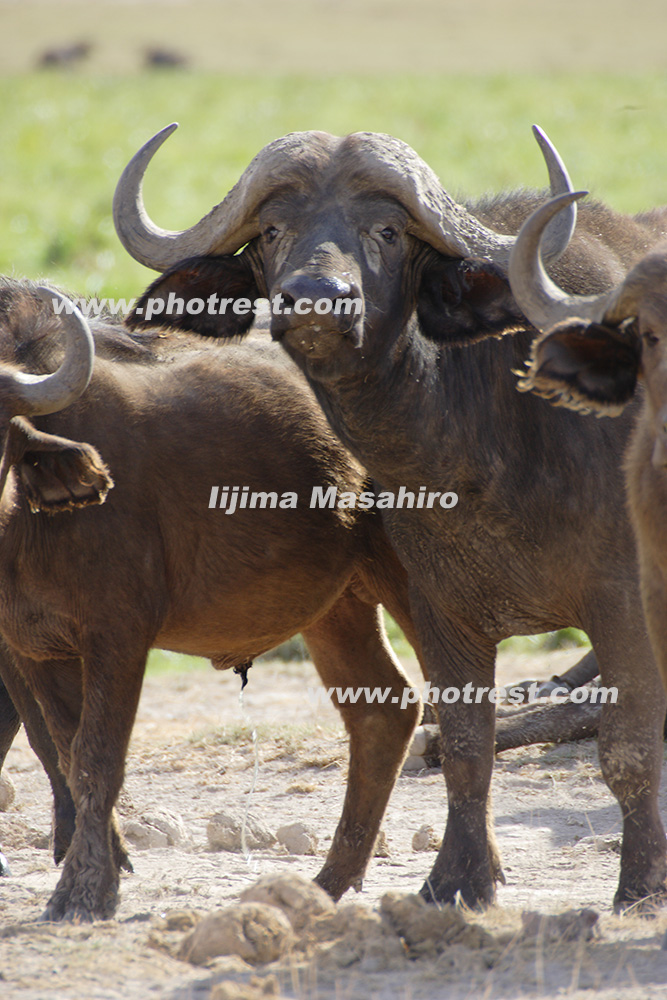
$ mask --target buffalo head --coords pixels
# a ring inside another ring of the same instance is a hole
[[[0,440],[4,441],[0,467],[0,498],[3,493],[10,469],[15,468],[32,511],[52,513],[103,502],[113,482],[97,450],[87,443],[77,442],[39,430],[29,419],[59,412],[79,398],[90,382],[94,359],[94,343],[88,324],[77,308],[57,291],[44,286],[29,287],[7,279],[0,291]],[[62,315],[62,320],[55,316],[56,308]],[[47,373],[34,373],[46,367]]]
[[[568,295],[548,278],[540,261],[539,246],[541,236],[550,219],[582,193],[558,197],[537,210],[522,227],[510,264],[510,279],[514,295],[531,322],[544,332],[534,343],[527,371],[520,384],[522,390],[528,390],[572,409],[612,416],[619,414],[634,395],[638,378],[642,378],[647,391],[645,417],[652,425],[655,442],[653,461],[656,466],[667,466],[667,245],[660,246],[647,253],[615,288],[606,293],[588,296]]]
[[[342,350],[345,364],[354,364],[354,355],[390,350],[392,337],[400,335],[410,317],[417,312],[423,331],[439,340],[464,338],[480,328],[479,313],[484,312],[487,324],[504,323],[514,307],[505,277],[514,236],[488,227],[479,217],[451,198],[427,164],[406,144],[385,134],[357,133],[340,138],[321,132],[294,133],[269,144],[255,158],[225,199],[191,229],[179,233],[160,230],[147,218],[140,188],[148,162],[175,126],[171,126],[150,140],[131,161],[119,181],[114,201],[114,217],[120,240],[137,260],[166,274],[149,291],[149,296],[218,294],[232,299],[268,297],[272,304],[272,330],[313,374],[336,367]],[[223,315],[183,317],[183,325],[202,333],[229,335],[245,331],[253,317],[234,317],[228,308]],[[569,242],[574,224],[574,205],[568,217],[558,216],[547,235],[546,256],[557,260]],[[572,189],[565,168],[543,133],[535,130],[549,169],[553,194]],[[142,323],[142,302],[134,321]]]

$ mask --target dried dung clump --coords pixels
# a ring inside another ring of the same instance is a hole
[[[571,910],[557,915],[546,915],[533,911],[524,911],[521,916],[523,928],[522,939],[526,941],[540,937],[546,942],[553,943],[565,941],[591,940],[598,934],[597,925],[599,916],[594,910],[586,908],[581,910]]]
[[[274,961],[282,956],[294,942],[291,926],[284,913],[275,907],[259,903],[244,902],[219,910],[202,919],[193,932],[184,940],[178,953],[178,957],[193,964],[200,965],[212,958],[222,955],[237,955],[250,964],[262,964]]]
[[[275,1000],[280,1000],[278,982],[275,976],[271,975],[266,977],[252,976],[248,984],[243,984],[233,981],[222,982],[214,986],[208,1000],[266,1000],[271,997]]]
[[[249,888],[243,891],[240,898],[244,902],[258,902],[276,907],[283,911],[290,922],[295,932],[300,933],[312,919],[335,912],[336,906],[328,894],[313,882],[298,874],[282,874],[275,876],[271,875],[263,876]]]
[[[325,969],[344,969],[358,963],[361,971],[371,973],[404,968],[407,962],[406,949],[401,939],[378,912],[369,910],[361,904],[349,904],[339,907],[334,914],[315,919],[309,929],[312,940],[316,942],[314,953],[317,965]]]
[[[451,944],[461,944],[471,949],[479,949],[490,945],[494,942],[492,936],[475,924],[470,924],[454,906],[445,906],[437,908],[429,904],[420,896],[395,893],[387,893],[381,899],[381,912],[395,932],[405,941],[410,957],[436,956]]]

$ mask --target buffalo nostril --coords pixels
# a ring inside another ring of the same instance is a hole
[[[352,287],[349,282],[335,275],[318,277],[305,274],[294,274],[281,283],[280,290],[285,301],[293,304],[298,300],[309,300],[314,303],[320,300],[334,301],[338,299],[351,297]]]

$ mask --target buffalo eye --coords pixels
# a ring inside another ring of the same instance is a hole
[[[264,236],[267,242],[270,243],[274,241],[277,236],[279,232],[278,228],[272,225],[267,227],[264,231]]]
[[[654,346],[658,344],[660,339],[657,334],[650,330],[646,330],[642,332],[642,339],[646,345],[650,346]]]
[[[396,234],[396,230],[389,226],[387,226],[381,230],[380,234],[386,243],[391,244],[395,243],[397,232]]]

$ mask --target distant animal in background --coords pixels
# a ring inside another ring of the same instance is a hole
[[[70,68],[80,63],[90,55],[93,47],[89,42],[77,42],[79,43],[68,44],[44,50],[37,60],[37,68]]]
[[[149,47],[144,50],[144,67],[150,69],[160,68],[179,69],[187,68],[190,63],[189,58],[183,54],[173,50],[156,47]]]

